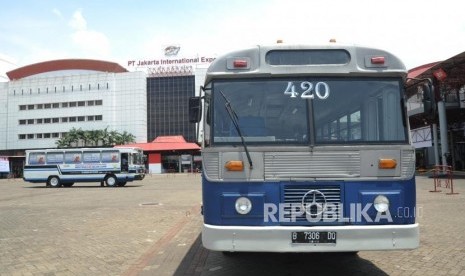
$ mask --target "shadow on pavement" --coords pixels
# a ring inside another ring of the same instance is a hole
[[[211,251],[204,248],[201,243],[201,236],[199,235],[194,243],[181,262],[174,275],[273,275],[381,275],[389,275],[372,263],[372,262],[362,258],[356,254],[346,253],[226,253]]]
[[[132,188],[141,187],[144,185],[127,185],[123,187],[108,187],[104,186],[102,187],[98,184],[94,186],[84,186],[76,185],[76,184],[70,187],[64,187],[56,188],[46,187],[44,183],[43,185],[39,186],[27,186],[23,188],[32,189],[59,189],[57,190],[64,189],[89,189],[96,188],[115,189],[121,189]]]

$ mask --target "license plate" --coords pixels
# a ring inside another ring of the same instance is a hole
[[[304,231],[300,232],[292,232],[291,235],[291,239],[292,243],[300,243],[321,244],[336,244],[337,238],[337,234],[336,232],[328,231]]]

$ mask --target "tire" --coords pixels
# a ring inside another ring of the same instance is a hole
[[[57,188],[61,187],[62,183],[61,185],[60,178],[57,176],[51,176],[47,181],[47,185],[48,187]]]
[[[222,251],[223,256],[228,257],[235,257],[239,255],[241,253],[234,251]]]
[[[356,256],[358,253],[358,251],[349,251],[347,252],[343,252],[344,255],[349,256]]]
[[[123,187],[128,183],[126,182],[120,182],[119,181],[118,186]]]
[[[74,185],[74,183],[63,183],[62,185],[65,187],[70,187]]]
[[[114,175],[110,175],[105,178],[105,183],[107,187],[115,187],[119,186],[116,184],[118,184],[117,179]]]

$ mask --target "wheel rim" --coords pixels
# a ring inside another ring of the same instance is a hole
[[[59,179],[56,177],[52,177],[50,180],[50,185],[54,187],[57,187],[59,184]]]
[[[114,186],[116,183],[116,179],[113,177],[108,177],[106,182],[108,186]]]

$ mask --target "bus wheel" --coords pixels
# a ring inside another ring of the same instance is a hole
[[[61,185],[59,177],[55,176],[51,176],[51,178],[50,176],[47,182],[47,185],[50,187],[56,188],[61,187]]]
[[[239,255],[239,252],[233,251],[222,251],[223,256],[228,257],[235,257]]]
[[[105,178],[105,182],[106,186],[111,187],[116,187],[117,185],[117,180],[115,176],[114,175],[110,175]]]
[[[118,186],[123,187],[125,186],[127,182],[120,182],[119,181]]]

